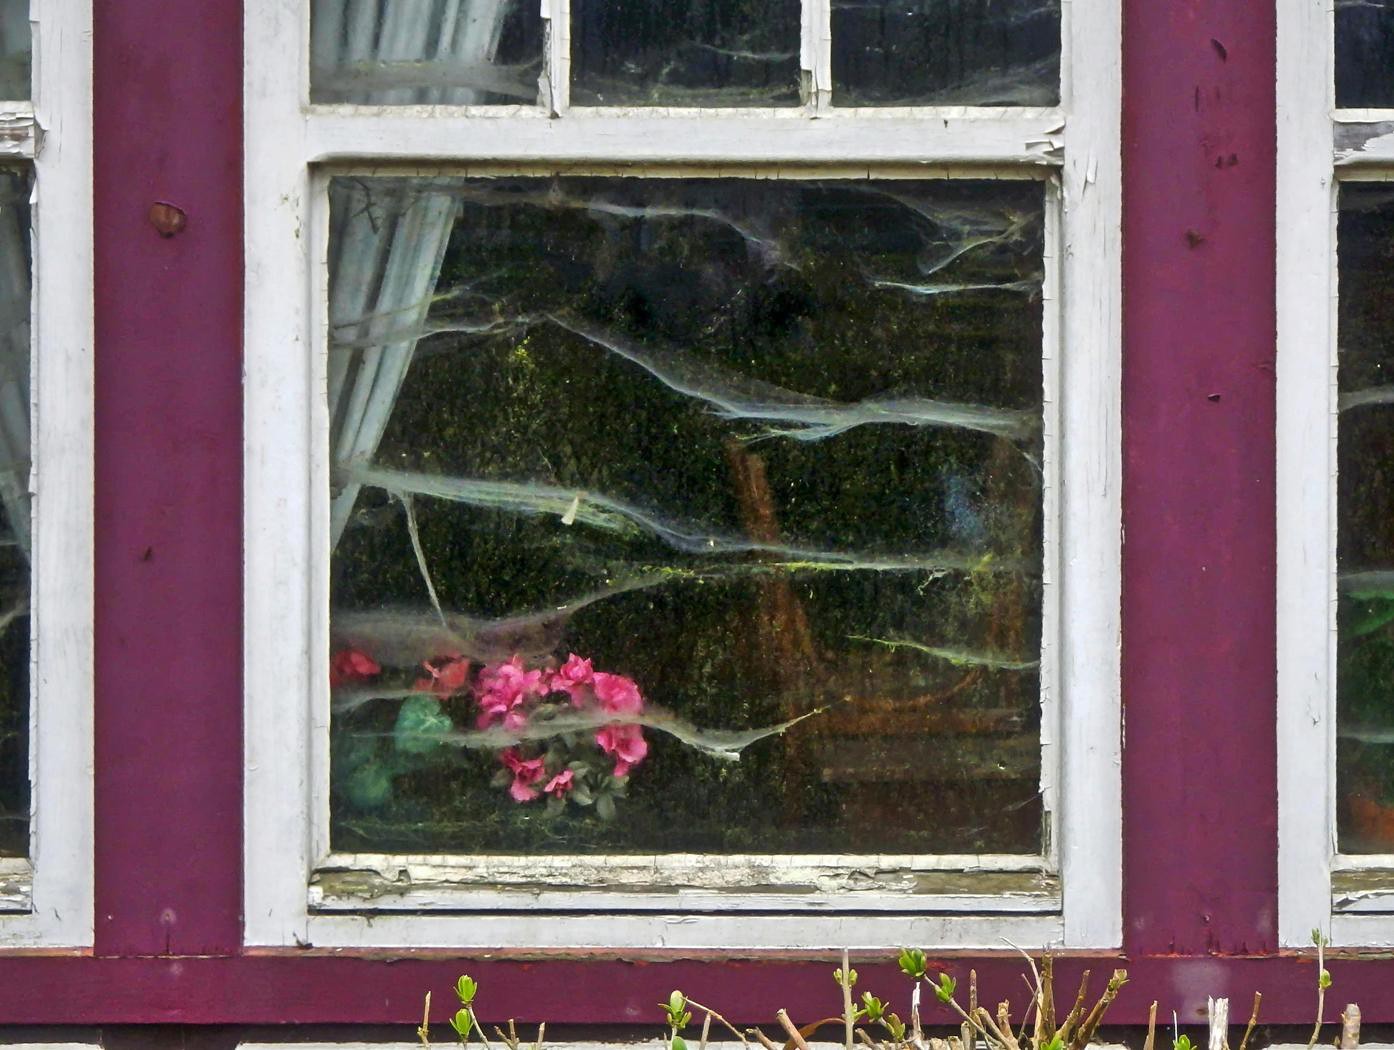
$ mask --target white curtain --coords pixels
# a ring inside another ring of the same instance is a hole
[[[425,323],[459,205],[449,192],[431,192],[429,182],[381,189],[343,179],[331,191],[331,211],[334,216],[330,259],[330,357],[329,361],[330,451],[332,466],[369,461],[375,455],[408,370],[420,330]],[[314,63],[317,69],[370,67],[374,64],[431,60],[474,66],[492,62],[510,0],[314,0]],[[481,101],[478,90],[456,87],[368,89],[351,91],[347,100],[358,104],[471,103]],[[334,493],[331,510],[331,539],[336,545],[351,514],[360,488],[350,482]]]

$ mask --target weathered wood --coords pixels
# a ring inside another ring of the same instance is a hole
[[[1341,1032],[1339,1042],[1339,1050],[1357,1050],[1360,1044],[1361,1013],[1358,1004],[1352,1003],[1347,1005],[1341,1016]]]
[[[1208,999],[1208,1050],[1228,1050],[1229,1002],[1227,997]]]

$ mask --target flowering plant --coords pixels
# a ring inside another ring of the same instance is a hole
[[[475,667],[464,656],[448,655],[425,661],[397,717],[397,749],[414,752],[434,749],[446,735],[459,733],[447,702],[466,698],[474,732],[461,733],[457,738],[498,744],[495,757],[500,766],[491,781],[520,805],[545,798],[547,810],[555,816],[569,805],[592,807],[603,820],[615,816],[615,799],[624,794],[630,772],[648,756],[648,744],[638,719],[646,704],[636,683],[627,676],[593,669],[592,662],[572,652],[563,664],[528,667],[521,657]],[[336,687],[377,677],[382,669],[372,657],[357,649],[344,649],[331,659],[331,685]]]

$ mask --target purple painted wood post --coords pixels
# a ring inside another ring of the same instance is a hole
[[[236,0],[96,0],[94,14],[96,328],[96,952],[105,955],[214,954],[235,952],[241,941],[241,430],[240,387],[242,320],[241,3]],[[149,219],[151,205],[173,203],[188,216],[184,232],[163,238]]]
[[[1132,954],[1266,953],[1276,945],[1276,821],[1274,505],[1275,5],[1237,0],[1126,0],[1124,7],[1124,516],[1123,605],[1125,944]]]

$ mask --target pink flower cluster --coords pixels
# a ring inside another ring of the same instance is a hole
[[[636,683],[626,676],[593,670],[592,662],[573,653],[558,670],[526,669],[520,657],[481,670],[474,691],[481,710],[476,721],[481,730],[500,725],[511,731],[526,727],[538,704],[550,696],[566,695],[572,708],[620,716],[639,714],[645,705]],[[508,792],[517,802],[529,801],[544,793],[560,799],[566,796],[576,784],[574,769],[567,767],[548,777],[541,756],[524,760],[518,747],[511,747],[500,754],[500,761],[514,776]],[[622,778],[648,755],[648,746],[640,726],[629,721],[602,726],[594,735],[594,743],[615,762],[610,775]]]
[[[506,661],[479,667],[471,682],[472,663],[460,655],[445,655],[425,662],[411,689],[444,700],[470,692],[478,708],[474,723],[480,731],[500,727],[513,733],[525,729],[537,715],[554,715],[565,708],[615,718],[595,731],[592,740],[599,753],[563,749],[567,761],[548,767],[548,756],[556,753],[544,747],[538,754],[524,754],[542,746],[540,741],[509,746],[499,752],[498,759],[511,776],[507,791],[516,802],[528,802],[545,795],[561,800],[588,783],[594,785],[597,779],[626,777],[649,753],[642,727],[628,718],[643,712],[645,704],[637,684],[627,676],[594,670],[591,661],[572,652],[559,668],[528,668],[518,654]],[[350,647],[332,655],[329,684],[336,688],[379,675],[382,669],[370,655]],[[595,761],[602,756],[612,764],[606,768]]]

